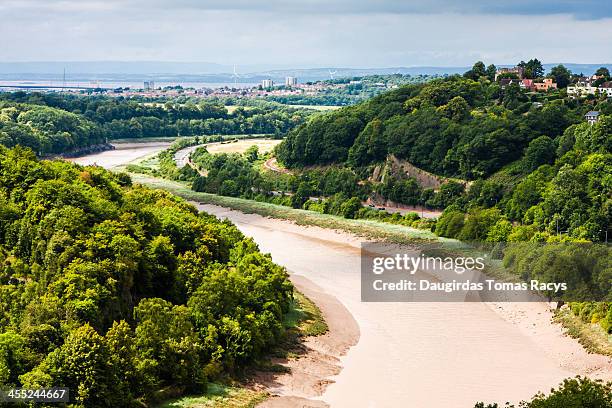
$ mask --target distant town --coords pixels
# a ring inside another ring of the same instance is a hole
[[[385,91],[410,83],[422,83],[438,78],[448,77],[453,74],[423,74],[415,75],[398,73],[376,75],[335,77],[338,71],[329,70],[330,79],[313,81],[300,81],[299,76],[289,75],[283,77],[269,77],[250,84],[238,81],[239,75],[234,73],[234,83],[170,82],[166,79],[157,83],[152,79],[144,80],[141,86],[134,82],[67,81],[65,71],[63,80],[49,81],[0,81],[0,91],[26,91],[59,92],[78,94],[100,94],[128,98],[139,98],[152,101],[160,101],[177,98],[194,99],[216,98],[229,99],[260,99],[292,105],[326,105],[341,106],[350,105],[372,97]],[[543,65],[538,59],[532,59],[526,62],[522,61],[515,66],[497,67],[492,64],[486,67],[481,61],[463,75],[476,80],[485,76],[503,89],[509,86],[516,86],[528,93],[544,95],[553,94],[563,97],[584,98],[612,97],[612,82],[608,68],[602,66],[590,75],[573,73],[563,65],[551,66],[547,74]],[[541,102],[538,97],[533,101],[536,105]]]

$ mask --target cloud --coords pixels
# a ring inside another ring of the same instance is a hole
[[[557,0],[555,9],[552,1],[542,0],[537,7],[522,0],[516,0],[510,4],[498,4],[490,1],[452,2],[448,0],[432,0],[428,2],[385,0],[375,1],[353,0],[305,0],[299,1],[221,0],[107,0],[103,1],[49,0],[0,1],[3,22],[0,26],[0,53],[5,61],[62,60],[141,60],[206,61],[240,65],[263,64],[278,66],[357,66],[366,67],[431,65],[464,66],[479,58],[499,65],[536,57],[546,62],[611,62],[612,56],[609,40],[612,36],[612,20],[608,17],[591,20],[580,17],[569,11],[578,10],[577,1]],[[580,3],[594,11],[596,2],[587,0]],[[598,10],[610,8],[603,3]],[[568,11],[561,14],[547,11]]]
[[[72,12],[79,10],[93,10],[120,9],[133,11],[162,10],[175,10],[180,9],[209,11],[213,10],[252,11],[261,11],[285,13],[328,14],[369,14],[376,13],[413,14],[437,14],[444,13],[467,14],[535,15],[568,14],[580,19],[599,19],[612,17],[612,2],[605,0],[523,0],[501,1],[479,0],[359,0],[192,0],[19,0],[4,0],[6,5],[23,9],[34,8]]]

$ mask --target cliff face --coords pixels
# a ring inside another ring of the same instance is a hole
[[[386,162],[382,165],[377,165],[374,169],[369,181],[376,182],[384,182],[386,176],[392,176],[396,178],[406,178],[411,177],[415,179],[420,187],[425,189],[430,188],[435,190],[439,190],[440,186],[445,183],[451,181],[459,182],[469,188],[469,184],[466,180],[448,178],[431,173],[417,167],[407,161],[398,159],[395,155],[388,155]]]

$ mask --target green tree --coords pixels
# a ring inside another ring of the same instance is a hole
[[[570,82],[571,76],[571,71],[564,66],[560,64],[552,68],[550,72],[549,77],[554,79],[554,82],[556,82],[558,88],[566,88]]]
[[[495,76],[497,69],[497,68],[494,64],[490,64],[486,69],[486,75],[488,79],[492,82],[495,80]]]
[[[531,172],[541,165],[546,164],[551,164],[555,157],[555,152],[556,148],[553,140],[547,136],[541,136],[531,141],[525,151],[523,162],[525,172]]]
[[[605,81],[609,81],[610,79],[611,78],[609,69],[605,67],[601,67],[597,69],[595,73],[596,76],[602,76]]]
[[[361,202],[358,197],[353,197],[343,203],[342,204],[340,210],[343,217],[350,219],[355,218],[355,215],[361,207]]]
[[[110,362],[110,352],[101,336],[90,326],[86,324],[71,332],[63,345],[49,354],[42,363],[31,372],[23,375],[21,379],[24,386],[28,388],[48,387],[60,384],[71,389],[71,397],[84,406],[93,407],[113,407],[122,402],[124,397],[119,392],[117,378]]]

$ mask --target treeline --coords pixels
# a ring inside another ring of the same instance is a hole
[[[105,142],[104,133],[97,124],[74,113],[51,107],[20,103],[9,103],[0,101],[0,144],[8,147],[21,146],[30,148],[41,155],[61,153]]]
[[[246,238],[231,224],[197,212],[192,206],[167,193],[131,185],[131,180],[124,174],[113,174],[96,167],[81,167],[62,161],[38,161],[31,151],[18,148],[11,150],[1,147],[0,155],[0,281],[0,381],[4,386],[34,388],[62,385],[69,388],[76,406],[99,407],[127,406],[147,403],[159,397],[162,390],[173,389],[177,392],[203,392],[208,380],[237,372],[275,344],[283,333],[282,321],[292,299],[292,288],[285,271],[259,252],[253,241]]]
[[[171,101],[164,103],[152,103],[120,97],[70,95],[51,93],[34,93],[17,92],[0,94],[0,99],[8,102],[51,107],[75,114],[97,125],[99,131],[110,139],[168,136],[181,136],[235,134],[274,134],[281,135],[301,123],[311,112],[301,109],[297,109],[277,104],[261,102],[257,106],[237,107],[230,112],[225,106],[214,101],[203,101],[197,104],[191,102],[183,103],[175,103]]]

